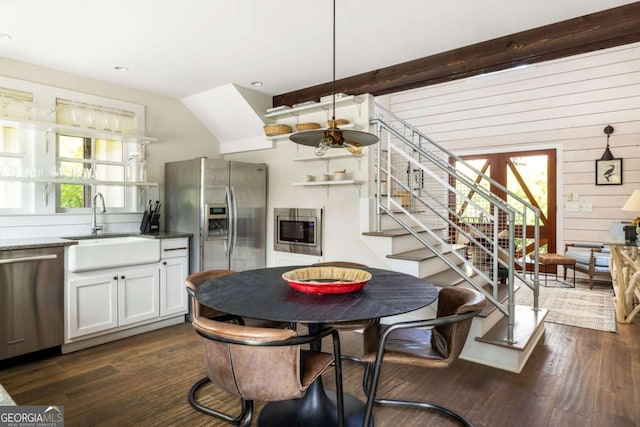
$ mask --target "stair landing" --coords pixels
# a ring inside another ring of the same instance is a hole
[[[479,333],[481,318],[475,318],[472,330],[460,357],[463,359],[509,371],[519,373],[526,363],[537,343],[545,331],[544,322],[549,310],[543,309],[536,311],[530,306],[515,305],[514,343],[506,342],[508,325],[507,319],[498,312],[493,314],[503,317],[484,334]],[[475,339],[470,338],[475,336]]]
[[[523,351],[527,346],[538,328],[544,321],[548,313],[548,309],[538,309],[536,312],[532,307],[517,305],[515,307],[514,339],[515,343],[508,343],[504,340],[507,337],[508,323],[506,316],[499,321],[482,337],[475,337],[476,341],[493,344],[507,348]]]

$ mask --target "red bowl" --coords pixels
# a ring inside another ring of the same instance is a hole
[[[337,294],[355,292],[361,290],[371,278],[371,274],[365,270],[337,267],[308,267],[287,272],[282,275],[283,279],[294,289],[304,293],[320,295],[325,294]]]

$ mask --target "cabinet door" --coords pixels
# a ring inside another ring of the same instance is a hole
[[[159,313],[159,268],[155,266],[151,267],[122,270],[118,276],[118,324],[122,326],[158,317]]]
[[[188,257],[167,258],[161,261],[160,280],[160,316],[174,314],[183,314],[187,312],[188,296],[184,281],[188,273]]]
[[[117,296],[117,277],[115,273],[111,274],[108,273],[69,281],[68,294],[67,317],[68,338],[73,338],[117,327],[118,323]]]

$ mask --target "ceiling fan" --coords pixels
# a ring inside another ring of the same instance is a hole
[[[362,152],[362,147],[374,144],[378,142],[378,137],[371,133],[354,130],[342,130],[338,128],[335,117],[335,101],[336,97],[335,93],[336,69],[336,43],[335,30],[336,2],[333,0],[333,69],[332,92],[333,103],[332,108],[332,118],[328,122],[329,128],[322,130],[314,130],[298,132],[291,135],[289,140],[302,145],[316,147],[315,152],[316,156],[323,156],[329,148],[346,148],[352,155],[360,155]]]

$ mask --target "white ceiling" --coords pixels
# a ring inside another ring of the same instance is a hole
[[[255,89],[271,96],[331,81],[332,1],[326,0],[0,0],[0,33],[11,34],[11,40],[0,40],[0,56],[76,74],[180,98],[230,83],[248,87],[253,80],[264,81],[264,86]],[[338,79],[552,23],[634,2],[621,0],[570,0],[547,1],[517,0],[450,0],[442,1],[410,0],[337,0],[336,37],[336,71]],[[116,72],[114,66],[130,67],[128,72]]]

